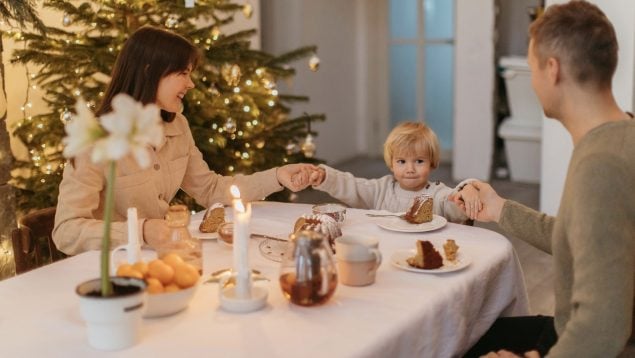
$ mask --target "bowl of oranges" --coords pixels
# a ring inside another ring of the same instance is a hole
[[[147,263],[142,261],[137,262],[132,265],[126,263],[119,266],[116,272],[117,276],[135,277],[144,279],[147,285],[148,298],[146,310],[143,317],[147,318],[162,317],[178,313],[186,308],[196,292],[200,276],[198,270],[191,265],[183,261],[181,257],[173,253],[169,253],[161,258],[153,260]]]

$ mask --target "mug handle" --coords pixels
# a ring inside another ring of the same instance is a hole
[[[129,263],[129,264],[133,264],[141,259],[140,249],[130,248],[131,244],[123,244],[116,247],[112,250],[110,255],[111,269],[111,273],[114,275],[116,272],[116,267],[114,257],[115,259],[115,254],[119,251],[126,251],[127,255],[125,261]]]
[[[126,251],[126,253],[128,249],[127,244],[123,244],[118,246],[113,249],[112,250],[110,254],[110,262],[111,266],[110,271],[111,269],[111,274],[114,275],[116,274],[117,266],[114,259],[115,259],[116,253],[119,251]],[[127,262],[127,256],[125,261]]]
[[[377,269],[380,265],[382,261],[382,255],[380,251],[378,249],[374,248],[369,248],[369,250],[375,257],[375,259],[376,263],[374,267],[371,271],[376,271]]]

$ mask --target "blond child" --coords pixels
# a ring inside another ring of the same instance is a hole
[[[318,190],[326,192],[333,197],[354,208],[385,210],[393,212],[405,212],[412,204],[414,196],[426,194],[433,196],[433,213],[443,216],[452,222],[463,223],[476,216],[481,207],[477,190],[471,185],[467,185],[472,179],[465,180],[455,188],[451,188],[438,181],[429,183],[429,175],[439,164],[439,146],[436,134],[426,124],[413,122],[405,122],[400,124],[391,131],[384,145],[384,159],[392,174],[376,179],[355,178],[351,173],[342,172],[325,165],[321,165],[311,173],[307,184]],[[465,205],[466,213],[456,204],[462,201]]]

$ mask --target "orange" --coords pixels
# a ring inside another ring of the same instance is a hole
[[[117,270],[117,276],[130,277],[141,279],[143,279],[143,274],[136,270],[130,265],[129,264],[125,264],[120,266]]]
[[[199,278],[198,272],[192,265],[188,264],[182,264],[177,267],[175,271],[174,281],[179,287],[183,288],[187,288],[192,286],[196,284]]]
[[[132,265],[132,268],[141,273],[144,277],[147,276],[148,272],[148,264],[143,261],[139,261]]]
[[[124,276],[123,274],[124,272],[128,272],[131,268],[132,270],[132,265],[126,263],[119,265],[116,272],[116,276]]]
[[[172,282],[174,275],[174,269],[160,260],[152,260],[148,265],[148,276],[154,278],[158,279],[164,286]]]
[[[165,263],[170,266],[174,269],[178,266],[184,263],[183,259],[177,254],[175,253],[168,253],[168,254],[162,257],[161,260]]]
[[[148,293],[153,294],[163,293],[164,289],[163,285],[158,279],[154,278],[149,278],[147,279],[146,280]]]
[[[170,284],[165,286],[165,291],[166,293],[171,292],[175,292],[180,290],[179,286],[173,283]]]

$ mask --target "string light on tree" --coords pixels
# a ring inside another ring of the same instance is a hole
[[[65,13],[62,18],[62,25],[65,27],[67,27],[71,25],[72,23],[72,19],[70,15],[66,13]]]
[[[63,122],[61,123],[67,124],[72,118],[72,114],[69,110],[65,108],[61,113],[60,116],[60,120]]]
[[[170,29],[173,28],[177,27],[179,19],[179,17],[175,15],[169,15],[166,20],[165,22],[165,26]]]
[[[225,131],[231,134],[233,134],[236,132],[237,128],[236,123],[233,119],[232,117],[228,117],[225,122],[223,128]]]

